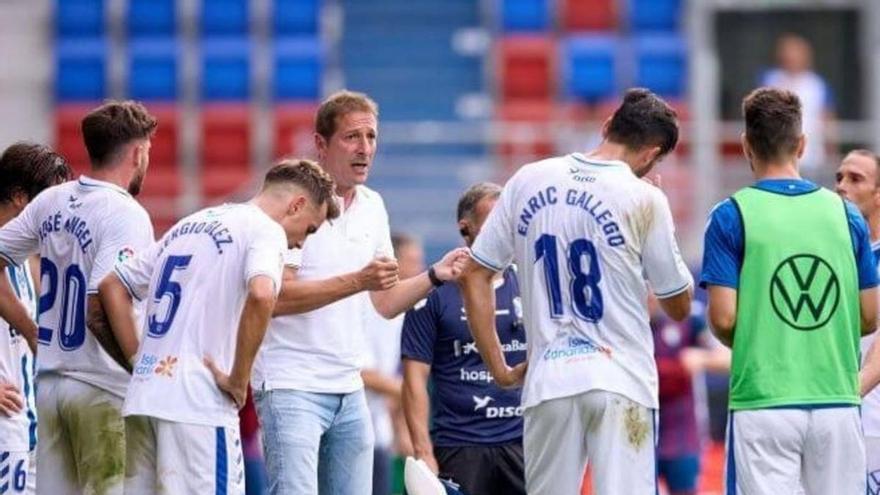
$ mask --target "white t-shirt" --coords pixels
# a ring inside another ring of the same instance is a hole
[[[13,452],[26,452],[34,445],[36,437],[36,410],[34,402],[33,357],[25,339],[4,320],[0,318],[0,382],[13,384],[23,396],[25,404],[21,410],[10,417],[0,414],[0,451]],[[31,318],[36,318],[36,296],[28,264],[26,262],[20,266],[12,265],[7,266],[5,273],[18,297],[26,307]]]
[[[404,318],[403,314],[390,320],[383,317],[369,304],[365,309],[365,358],[364,369],[372,369],[386,376],[394,377],[399,375],[400,359],[400,347],[402,327]],[[382,448],[391,448],[394,438],[393,421],[389,410],[387,397],[383,394],[367,390],[366,395],[367,404],[371,414],[376,446]]]
[[[228,204],[199,211],[183,219],[143,254],[116,268],[116,272],[134,298],[147,300],[147,315],[141,344],[123,409],[123,416],[144,415],[170,421],[211,426],[234,426],[238,424],[237,410],[232,400],[218,388],[203,359],[210,356],[220,369],[229,372],[234,360],[240,318],[247,297],[249,280],[258,276],[267,276],[273,281],[276,292],[280,290],[284,253],[287,248],[286,236],[281,226],[256,206],[248,204]]]
[[[87,311],[87,295],[96,294],[98,285],[114,266],[149,246],[153,239],[153,229],[147,212],[124,189],[112,184],[82,176],[78,179],[44,190],[14,219],[0,229],[0,256],[14,264],[23,264],[27,257],[38,252],[41,257],[41,282],[38,374],[55,373],[82,381],[123,397],[130,377],[104,350],[86,327]]]
[[[646,275],[658,297],[665,298],[684,292],[694,282],[677,249],[671,213],[666,198],[660,190],[637,178],[624,162],[588,159],[579,153],[526,165],[510,179],[471,250],[474,260],[498,272],[514,261],[519,268],[525,325],[529,347],[529,366],[521,398],[526,409],[547,400],[599,389],[618,393],[651,408],[658,408],[656,367],[653,355],[653,340],[648,320]]]
[[[799,161],[800,167],[805,170],[810,171],[826,166],[825,137],[824,139],[825,126],[824,113],[830,106],[830,91],[824,80],[817,74],[811,71],[795,74],[778,69],[767,71],[764,77],[763,84],[769,86],[786,89],[795,93],[800,98],[802,106],[802,126],[803,132],[807,139],[803,157]]]
[[[255,364],[252,381],[255,390],[288,389],[317,393],[350,393],[361,389],[363,385],[360,373],[364,361],[364,306],[372,303],[367,292],[362,292],[306,313],[273,318]],[[361,269],[377,256],[393,256],[387,211],[380,194],[364,186],[357,186],[353,202],[337,219],[325,223],[304,242],[303,249],[289,252],[288,264],[296,268],[298,278],[304,280],[322,280]]]
[[[878,387],[862,398],[861,414],[864,434],[868,437],[880,437],[880,387]],[[876,336],[876,331],[869,335],[861,338],[861,355],[863,361],[867,353]],[[872,243],[872,250],[875,254],[875,260],[880,249],[880,241]],[[878,264],[878,274],[880,274],[880,264]]]

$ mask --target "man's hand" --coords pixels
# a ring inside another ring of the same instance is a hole
[[[358,274],[358,281],[360,289],[370,291],[380,291],[389,289],[395,286],[399,280],[399,271],[397,261],[388,257],[382,256],[374,259],[362,269]]]
[[[458,279],[462,272],[470,256],[467,248],[457,248],[446,253],[440,261],[433,265],[437,278],[442,281],[453,281]]]
[[[221,371],[216,365],[211,358],[205,357],[203,361],[206,367],[210,370],[214,377],[216,385],[233,400],[239,410],[243,407],[247,398],[247,382],[241,383],[236,383],[231,379],[229,375]]]
[[[523,382],[527,368],[527,361],[517,365],[512,368],[507,366],[503,373],[499,374],[493,374],[494,381],[499,386],[503,388],[515,388],[521,386]]]
[[[428,467],[435,475],[439,473],[439,465],[436,459],[432,453],[427,453],[423,455],[418,455],[417,458],[425,462]]]
[[[0,382],[0,411],[4,416],[9,417],[20,412],[22,410],[24,402],[22,396],[17,388],[10,383]]]

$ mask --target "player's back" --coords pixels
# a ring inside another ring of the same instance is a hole
[[[203,361],[206,356],[212,358],[221,369],[230,369],[233,361],[239,319],[248,293],[248,279],[256,274],[253,262],[257,243],[268,237],[267,244],[276,247],[274,253],[263,251],[258,253],[263,259],[258,261],[267,265],[266,272],[281,273],[286,240],[282,228],[256,206],[246,204],[229,204],[203,210],[183,219],[150,248],[146,255],[149,266],[145,271],[150,280],[146,291],[147,309],[143,340],[135,366],[130,391],[126,399],[125,414],[143,414],[173,421],[201,424],[232,423],[235,418],[235,407],[217,388]],[[137,285],[124,270],[116,270],[128,285]],[[163,397],[169,398],[168,405],[157,402]],[[136,268],[141,263],[138,257],[132,264]]]
[[[80,380],[122,396],[128,381],[127,373],[109,357],[86,327],[88,295],[96,294],[98,284],[116,263],[129,257],[152,241],[153,233],[148,214],[125,190],[112,184],[84,177],[48,189],[38,196],[16,220],[21,219],[16,228],[30,229],[28,236],[38,240],[41,259],[41,294],[39,304],[39,350],[38,373],[56,373]]]
[[[551,398],[572,395],[596,388],[621,393],[649,407],[657,407],[653,341],[648,323],[646,274],[653,283],[655,292],[663,298],[687,289],[690,279],[675,246],[667,200],[658,189],[636,177],[624,162],[589,159],[578,153],[530,164],[519,171],[506,187],[501,199],[502,214],[510,223],[505,229],[513,232],[513,255],[520,270],[529,346],[529,368],[523,402],[526,407]],[[491,244],[476,247],[475,258]]]

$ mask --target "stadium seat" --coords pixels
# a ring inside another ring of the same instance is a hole
[[[72,38],[95,37],[103,35],[105,31],[104,17],[105,13],[105,0],[54,0],[54,15],[56,22],[56,30],[59,38]]]
[[[250,145],[251,141],[250,110],[246,105],[215,105],[203,106],[201,114],[201,142],[200,153],[202,194],[210,199],[226,196],[247,185],[250,174]]]
[[[319,7],[319,0],[272,0],[272,17],[275,37],[310,35],[316,35],[318,31]]]
[[[555,144],[550,131],[550,126],[556,118],[557,105],[553,102],[547,101],[525,101],[509,101],[499,107],[495,120],[504,125],[504,131],[496,149],[496,154],[501,161],[506,171],[511,172],[517,167],[541,158],[552,156],[555,152]]]
[[[614,0],[560,0],[560,24],[565,31],[605,31],[615,29],[617,24],[617,14]]]
[[[276,107],[274,114],[274,159],[289,156],[295,156],[305,158],[314,158],[315,154],[313,133],[315,113],[318,105],[312,104],[301,104],[299,105],[285,105]]]
[[[250,92],[250,45],[247,39],[241,38],[221,38],[219,39],[204,39],[202,45],[202,56],[201,91],[202,99],[206,101],[239,101],[248,99]]]
[[[503,32],[530,32],[547,31],[550,25],[549,18],[549,8],[546,0],[497,0],[501,18],[501,27]]]
[[[104,40],[100,38],[72,39],[59,41],[56,46],[55,94],[59,102],[76,101],[97,101],[106,97],[106,68],[107,46]]]
[[[616,61],[618,50],[618,41],[614,36],[594,35],[577,35],[569,37],[562,42],[563,62],[563,72],[562,77],[567,97],[592,103],[613,97],[617,89],[616,78]]]
[[[176,25],[176,5],[174,0],[128,0],[127,18],[128,36],[133,38],[163,36],[168,37],[174,36]]]
[[[129,97],[139,100],[175,100],[177,96],[179,43],[173,38],[162,39],[133,39],[129,44],[127,91]]]
[[[53,148],[69,162],[77,174],[85,172],[89,169],[89,160],[87,151],[84,145],[81,130],[81,119],[93,108],[100,103],[92,104],[67,104],[56,107],[54,115],[54,143]]]
[[[202,37],[225,36],[244,36],[248,33],[249,17],[248,0],[203,0],[201,12],[201,33]]]
[[[644,35],[635,38],[634,43],[636,66],[636,73],[635,82],[636,86],[646,87],[666,98],[683,98],[687,81],[686,58],[686,47],[684,42],[678,35]]]
[[[273,97],[279,101],[302,100],[316,100],[321,96],[322,62],[322,55],[321,44],[317,38],[286,38],[276,40],[273,47]]]
[[[148,111],[158,119],[158,126],[151,141],[150,162],[150,170],[157,169],[177,169],[179,162],[178,156],[179,140],[179,124],[178,109],[172,105],[162,105],[148,104]]]
[[[628,10],[631,29],[636,32],[641,31],[667,31],[669,32],[677,30],[680,24],[682,0],[629,0]]]
[[[499,43],[497,58],[500,70],[497,76],[502,101],[524,100],[548,100],[552,98],[555,91],[554,85],[555,75],[555,44],[549,37],[527,36],[512,36],[503,38]]]

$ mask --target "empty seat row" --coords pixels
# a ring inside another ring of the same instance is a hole
[[[142,100],[169,101],[179,97],[181,43],[175,39],[140,39],[128,43],[126,96]],[[246,39],[236,38],[205,39],[200,45],[200,97],[205,101],[246,100],[252,94],[251,55],[253,44]],[[107,42],[100,38],[59,42],[56,50],[56,96],[59,101],[94,101],[107,97],[107,69],[108,49]],[[273,74],[270,82],[273,98],[277,101],[312,100],[319,99],[324,59],[322,45],[314,38],[279,38],[271,44]]]
[[[177,33],[180,2],[173,0],[126,0],[125,27],[129,36],[138,37],[173,36]],[[56,31],[59,38],[77,38],[100,37],[106,33],[106,13],[108,0],[55,0]],[[198,14],[199,32],[204,36],[231,36],[248,34],[251,8],[249,0],[202,0]],[[319,0],[271,0],[269,16],[275,36],[298,36],[318,33],[319,23]]]
[[[563,31],[616,30],[623,23],[635,32],[674,31],[680,27],[682,14],[682,0],[557,0],[496,0],[501,30],[505,32],[537,32],[548,31],[553,28],[555,18]],[[626,18],[619,21],[618,17],[621,12],[626,13]]]
[[[680,98],[684,96],[687,80],[687,66],[686,47],[684,41],[676,35],[642,35],[625,41],[615,36],[595,35],[573,35],[560,41],[544,36],[508,36],[499,41],[497,49],[499,93],[502,101],[524,99],[551,100],[557,97],[556,81],[561,83],[558,93],[568,100],[594,102],[613,97],[622,88],[633,86],[646,87],[665,97]]]

